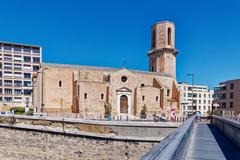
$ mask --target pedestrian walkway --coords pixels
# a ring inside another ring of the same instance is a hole
[[[189,146],[188,151],[186,156],[186,160],[229,160],[227,159],[235,160],[240,159],[240,153],[238,149],[221,133],[215,127],[210,124],[205,122],[206,123],[196,123],[195,127],[194,127]]]

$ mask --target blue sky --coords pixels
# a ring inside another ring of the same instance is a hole
[[[215,86],[221,81],[240,77],[240,40],[240,3],[236,0],[198,0],[194,1],[190,0],[130,0],[50,0],[33,1],[31,0],[12,0],[7,1],[2,1],[0,12],[1,16],[0,35],[0,40],[13,42],[39,45],[43,47],[43,62],[75,64],[112,67],[120,68],[125,60],[127,69],[148,70],[148,58],[146,54],[150,47],[150,26],[156,22],[164,20],[173,21],[176,26],[176,48],[181,52],[177,57],[177,80],[191,82],[190,77],[185,76],[188,73],[195,73],[195,83],[208,85],[211,87]]]

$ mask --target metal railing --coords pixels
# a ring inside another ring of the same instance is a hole
[[[142,157],[141,160],[180,160],[185,159],[185,158],[189,144],[190,139],[193,128],[195,123],[196,115],[194,115],[187,120],[178,128],[168,136],[162,141],[153,149]]]

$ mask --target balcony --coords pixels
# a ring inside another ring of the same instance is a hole
[[[217,87],[214,87],[214,91],[225,91],[226,89],[226,85],[221,85]]]

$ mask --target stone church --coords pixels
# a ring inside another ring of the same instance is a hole
[[[126,118],[132,119],[140,116],[142,109],[146,108],[146,116],[159,115],[165,115],[166,119],[174,109],[178,114],[180,103],[180,96],[176,79],[176,56],[178,52],[175,48],[175,28],[174,23],[165,21],[152,25],[151,34],[151,49],[148,53],[149,61],[149,71],[130,70],[125,68],[120,69],[77,65],[53,64],[45,64],[43,63],[37,75],[33,76],[33,106],[37,112],[43,112],[53,114],[77,114],[81,117],[86,118],[103,118],[106,113],[106,106],[111,106],[111,115],[114,119],[128,117]]]

